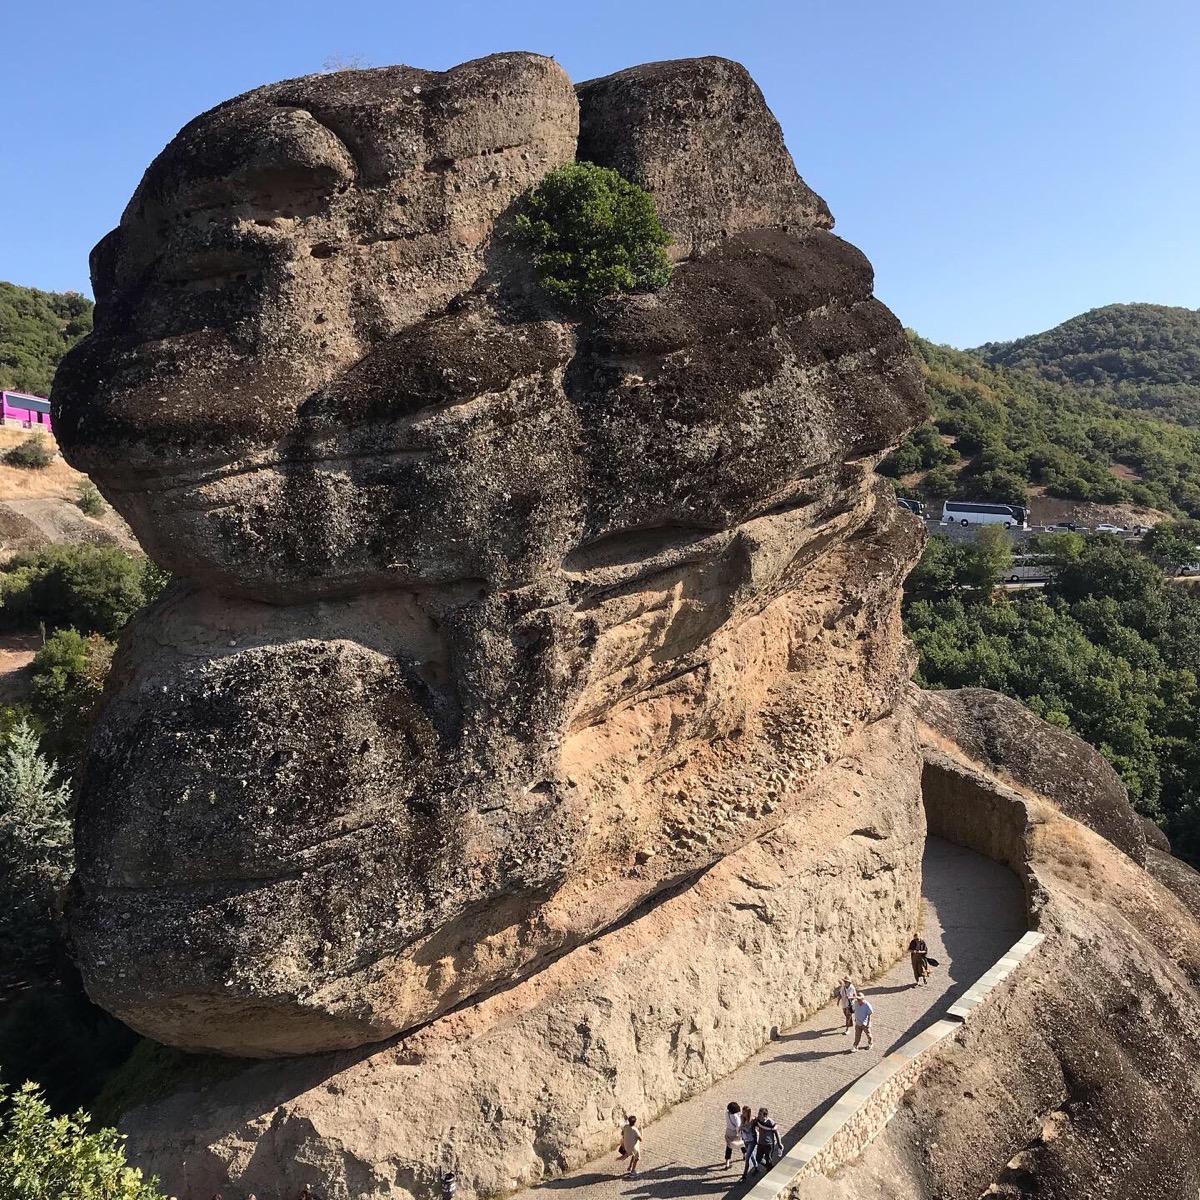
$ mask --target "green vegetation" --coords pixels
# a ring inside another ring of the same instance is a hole
[[[98,518],[103,516],[107,512],[107,507],[97,486],[89,479],[85,479],[79,485],[76,501],[76,505],[87,515]]]
[[[56,367],[65,351],[92,329],[92,301],[76,293],[52,293],[0,281],[0,389],[13,390],[48,397]]]
[[[669,282],[673,267],[663,249],[672,241],[660,222],[652,195],[612,170],[589,163],[572,163],[554,169],[524,197],[513,227],[516,241],[531,252],[539,283],[552,295],[571,306],[590,303],[616,293],[659,290]]]
[[[5,464],[30,469],[42,469],[47,467],[53,462],[53,455],[44,436],[40,434],[34,434],[4,453],[3,460]]]
[[[164,1200],[155,1179],[145,1180],[140,1171],[127,1165],[121,1136],[113,1128],[92,1129],[89,1115],[81,1110],[69,1116],[52,1116],[50,1107],[34,1085],[27,1084],[12,1092],[0,1089],[0,1199],[11,1200]]]
[[[58,943],[57,919],[63,894],[74,866],[68,784],[60,779],[57,765],[42,754],[37,733],[27,719],[20,718],[8,735],[0,763],[0,945],[4,946],[0,978],[19,978],[31,968],[41,968],[52,958]]]
[[[96,717],[116,644],[96,632],[85,637],[73,628],[57,629],[34,657],[33,668],[31,711],[44,727],[44,741],[48,751],[73,767],[81,761],[87,738]]]
[[[1006,568],[1006,549],[979,543],[960,546],[935,537],[906,585],[905,628],[920,652],[917,682],[931,688],[987,687],[1018,699],[1051,723],[1072,730],[1101,751],[1121,775],[1137,808],[1162,826],[1178,855],[1200,865],[1200,596],[1170,581],[1157,561],[1180,554],[1199,528],[1183,524],[1146,538],[1139,549],[1111,536],[1052,535],[1038,540],[1033,549],[1048,556],[1053,582],[1042,592],[1029,591],[997,596],[992,588]]]
[[[165,586],[165,575],[144,556],[132,557],[112,546],[56,544],[15,554],[0,573],[0,626],[10,629],[73,628],[83,633],[115,634],[138,609],[151,602]]]
[[[909,478],[911,486],[899,490],[936,499],[951,494],[1003,502],[1026,502],[1028,487],[1039,486],[1052,496],[1103,503],[1121,502],[1200,517],[1200,432],[1119,407],[1109,395],[1027,373],[987,365],[977,354],[934,345],[914,335],[913,345],[925,368],[927,393],[933,417],[881,464],[880,471],[896,479]]]
[[[988,343],[976,352],[990,364],[1031,373],[1051,381],[1070,383],[1096,397],[1125,409],[1143,410],[1160,418],[1192,426],[1200,426],[1200,310],[1145,304],[1118,304],[1088,311],[1048,331],[1006,343]]]

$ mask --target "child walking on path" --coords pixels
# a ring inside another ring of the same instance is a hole
[[[621,1148],[617,1159],[628,1158],[629,1162],[626,1174],[632,1178],[637,1178],[642,1142],[641,1132],[637,1125],[637,1116],[629,1115],[626,1122],[621,1131]]]

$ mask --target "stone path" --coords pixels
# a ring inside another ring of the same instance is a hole
[[[847,1052],[853,1036],[842,1037],[842,1017],[833,1003],[796,1028],[786,1032],[710,1090],[679,1105],[645,1129],[641,1175],[635,1181],[624,1178],[614,1154],[536,1188],[536,1200],[666,1200],[733,1192],[741,1196],[740,1169],[723,1169],[725,1108],[729,1101],[768,1107],[784,1132],[785,1148],[797,1142],[845,1089],[898,1044],[943,1017],[951,1004],[1026,932],[1022,888],[1015,875],[992,860],[932,837],[924,853],[924,933],[931,956],[941,961],[927,988],[914,988],[907,954],[890,971],[865,987],[875,1009],[875,1050]]]

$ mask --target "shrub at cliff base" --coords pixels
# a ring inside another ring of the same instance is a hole
[[[156,597],[166,582],[162,572],[143,556],[132,557],[113,546],[70,545],[57,544],[15,554],[0,575],[0,624],[7,628],[36,629],[40,623],[49,628],[73,627],[83,633],[116,634],[135,612]]]
[[[35,469],[47,468],[53,460],[53,454],[42,435],[35,435],[29,437],[3,454],[3,460],[6,465]]]
[[[108,509],[99,490],[91,480],[85,480],[80,483],[75,501],[78,508],[87,515],[98,518],[103,516]]]
[[[516,241],[531,251],[538,280],[549,293],[569,305],[586,304],[616,293],[659,290],[670,281],[673,268],[663,249],[672,241],[659,219],[651,194],[623,178],[617,171],[588,163],[571,163],[552,171],[524,197],[514,225]]]
[[[46,726],[43,741],[46,750],[73,769],[82,758],[82,753],[96,716],[116,645],[99,634],[83,636],[74,629],[61,629],[54,632],[35,656],[32,666],[32,692],[30,705],[34,716]]]
[[[81,1110],[69,1116],[54,1116],[35,1085],[27,1083],[15,1091],[0,1090],[0,1200],[165,1200],[154,1179],[144,1179],[141,1172],[126,1163],[122,1137],[111,1127],[89,1132],[90,1118]]]
[[[57,917],[60,899],[73,869],[71,822],[69,812],[69,786],[58,778],[57,765],[41,754],[37,734],[27,720],[21,718],[9,735],[0,762],[0,945],[3,949],[0,979],[21,978],[27,970],[51,958],[59,940]]]

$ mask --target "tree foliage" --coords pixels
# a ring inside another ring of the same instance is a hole
[[[2,973],[12,979],[31,966],[46,963],[58,941],[57,918],[59,902],[73,869],[73,857],[69,785],[59,778],[57,764],[42,755],[36,731],[27,719],[20,719],[8,736],[0,760],[0,943],[4,948]]]
[[[91,1129],[89,1115],[81,1110],[69,1116],[55,1116],[35,1085],[28,1082],[14,1091],[0,1090],[0,1200],[164,1200],[155,1179],[146,1180],[138,1169],[128,1166],[121,1136],[112,1128]]]
[[[1164,419],[1200,427],[1200,310],[1147,304],[1115,304],[1085,312],[1047,331],[1006,343],[988,343],[977,352],[990,364],[1032,373],[1053,382],[1065,382],[1126,409],[1142,410]]]
[[[664,249],[672,240],[661,224],[653,198],[648,192],[623,178],[617,171],[590,163],[571,163],[554,169],[524,197],[514,223],[515,240],[532,252],[535,271],[542,286],[553,296],[570,305],[587,304],[616,293],[659,290],[669,282],[673,269]]]
[[[43,396],[49,395],[55,370],[65,351],[91,330],[93,303],[78,293],[56,293],[0,282],[0,388]]]
[[[881,464],[880,471],[897,479],[927,470],[919,487],[931,499],[952,493],[980,500],[1027,503],[1027,488],[1037,485],[1055,497],[1102,503],[1127,503],[1200,518],[1200,432],[1121,407],[1111,395],[1066,381],[1052,381],[1035,374],[987,364],[977,353],[936,346],[914,335],[913,346],[922,363],[933,422],[921,427]],[[948,465],[964,463],[953,473]]]
[[[31,709],[46,729],[44,739],[50,752],[74,767],[79,763],[98,710],[116,645],[96,632],[84,637],[76,629],[59,629],[54,632],[35,656],[33,665]]]
[[[1031,591],[999,596],[980,584],[981,556],[934,537],[906,585],[905,625],[920,654],[917,680],[926,687],[987,687],[1018,699],[1042,717],[1081,736],[1104,754],[1123,778],[1135,806],[1162,825],[1178,855],[1200,865],[1200,596],[1171,582],[1158,565],[1138,549],[1112,536],[1055,535],[1040,539],[1032,548],[1047,558],[1053,582],[1042,593]]]
[[[131,556],[113,546],[55,544],[14,555],[0,574],[0,625],[10,628],[36,629],[40,624],[52,629],[71,627],[82,632],[109,635],[116,633],[140,607],[154,600],[166,582],[161,571],[144,556]]]

